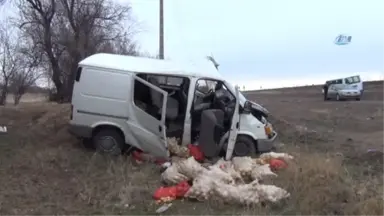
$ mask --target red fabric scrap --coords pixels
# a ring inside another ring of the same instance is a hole
[[[155,160],[155,162],[157,165],[161,165],[165,163],[165,162],[169,162],[168,161],[167,159],[159,158]]]
[[[184,196],[188,191],[190,188],[191,187],[187,181],[182,181],[184,182],[180,182],[178,185],[174,186],[176,187],[176,197],[179,198],[184,197]]]
[[[160,200],[167,197],[174,198],[174,199],[184,197],[184,196],[190,188],[191,187],[188,183],[187,181],[182,181],[184,182],[181,182],[175,186],[165,187],[161,187],[156,190],[153,195],[153,198],[156,200]]]
[[[132,157],[137,161],[143,162],[141,161],[143,161],[142,152],[138,151],[133,151],[132,153]]]
[[[160,165],[168,161],[167,159],[161,158],[157,158],[153,156],[148,154],[141,151],[134,151],[132,152],[132,156],[136,161],[141,162],[145,162],[143,161],[149,162],[153,162],[159,165]]]
[[[278,170],[286,168],[288,165],[284,160],[276,159],[271,159],[269,163],[270,165],[271,170]]]
[[[205,156],[204,155],[202,151],[200,150],[199,146],[191,144],[187,144],[189,145],[187,146],[189,150],[190,155],[193,156],[196,161],[204,161]]]

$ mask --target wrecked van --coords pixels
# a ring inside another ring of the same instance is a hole
[[[271,149],[277,134],[267,120],[268,111],[259,105],[246,99],[240,92],[224,79],[214,67],[198,67],[193,65],[181,64],[171,61],[100,53],[88,57],[80,62],[76,74],[71,104],[70,125],[70,132],[79,138],[90,139],[98,151],[114,155],[120,154],[126,146],[134,147],[158,157],[169,157],[169,152],[167,146],[167,137],[175,137],[179,139],[181,146],[196,142],[207,157],[214,157],[224,153],[228,160],[232,155],[241,156],[247,155],[257,152],[265,152]]]

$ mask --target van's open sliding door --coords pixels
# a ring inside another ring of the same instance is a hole
[[[146,151],[151,154],[160,157],[168,157],[169,153],[167,149],[166,130],[165,121],[166,111],[167,97],[168,93],[160,88],[152,84],[141,78],[134,75],[133,80],[132,87],[138,82],[150,88],[151,93],[156,94],[157,100],[162,102],[161,109],[161,118],[159,119],[148,113],[148,109],[146,110],[138,106],[133,100],[133,111],[134,117],[137,121],[128,121],[128,125],[137,139],[144,151]],[[132,98],[134,98],[134,92],[132,92]]]
[[[225,158],[226,160],[230,160],[232,157],[232,156],[236,141],[240,123],[239,102],[239,89],[236,85],[235,89],[235,93],[236,101],[235,109],[232,118],[231,125],[226,152],[226,156]]]

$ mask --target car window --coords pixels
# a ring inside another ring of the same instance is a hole
[[[347,78],[346,77],[345,82],[346,84],[350,84],[353,83],[353,78],[351,77]]]
[[[182,84],[183,80],[183,78],[177,77],[167,77],[166,84],[169,85],[180,86]]]
[[[352,84],[359,83],[361,81],[359,76],[352,76],[354,77],[349,77],[345,79],[346,84]]]
[[[213,92],[217,83],[216,81],[206,80],[200,79],[199,81],[198,79],[196,90],[200,91],[200,92],[205,94],[212,90]]]
[[[227,94],[225,95],[227,95],[229,100],[234,100],[235,98],[235,97],[228,89],[225,85],[224,83],[223,85],[223,89],[226,90]]]
[[[353,82],[356,83],[360,82],[361,81],[359,76],[354,76],[353,78]]]
[[[181,77],[166,76],[152,75],[151,75],[147,77],[152,77],[156,78],[160,85],[164,85],[179,86],[183,83],[183,78]]]

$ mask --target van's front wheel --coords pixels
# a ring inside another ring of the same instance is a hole
[[[257,152],[256,151],[254,140],[251,137],[243,135],[238,135],[236,141],[234,149],[234,152],[233,152],[235,156],[244,156],[251,155]]]
[[[102,130],[98,131],[92,139],[93,144],[96,148],[97,152],[110,155],[113,156],[117,156],[122,154],[122,150],[125,142],[123,137],[122,136],[118,131],[110,129],[100,129]]]

